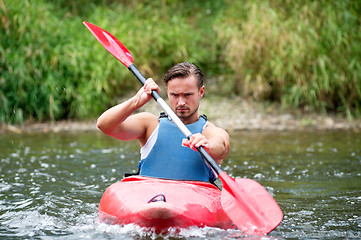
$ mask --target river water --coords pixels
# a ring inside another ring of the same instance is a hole
[[[0,239],[233,239],[244,238],[257,239],[257,237],[246,236],[237,230],[224,230],[213,228],[194,228],[164,236],[149,234],[139,227],[131,225],[124,226],[108,225],[99,222],[97,216],[97,207],[103,192],[111,184],[122,179],[123,173],[133,171],[136,167],[139,157],[138,142],[121,142],[96,132],[81,132],[83,133],[15,134],[0,134]],[[240,132],[231,134],[231,151],[222,168],[231,176],[251,178],[261,183],[273,196],[280,206],[284,214],[284,218],[281,224],[267,236],[260,239],[361,239],[361,134],[351,131],[259,132]]]

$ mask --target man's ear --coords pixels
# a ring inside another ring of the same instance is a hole
[[[200,98],[202,98],[204,94],[205,90],[205,88],[203,85],[199,90],[199,94]]]

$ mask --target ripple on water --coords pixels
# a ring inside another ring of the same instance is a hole
[[[57,220],[55,217],[49,216],[46,214],[42,214],[35,210],[30,211],[9,211],[5,213],[1,216],[1,221],[4,229],[6,225],[6,229],[9,235],[20,237],[31,237],[37,235],[42,235],[46,231],[56,231],[59,226],[60,225],[56,224]]]
[[[104,239],[104,236],[110,237],[112,239],[227,239],[244,238],[247,236],[240,231],[236,230],[225,230],[217,228],[206,227],[202,228],[193,227],[185,229],[169,229],[169,231],[166,235],[162,234],[157,234],[152,231],[148,229],[143,228],[133,224],[129,224],[121,226],[119,225],[110,225],[102,223],[96,224],[90,224],[77,226],[73,226],[70,230],[73,234],[79,237],[89,237],[89,232],[92,232],[92,237],[97,237],[100,239]],[[256,236],[251,239],[272,239],[272,237],[262,237]]]

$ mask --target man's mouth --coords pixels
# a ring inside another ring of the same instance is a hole
[[[176,107],[176,111],[188,111],[189,109],[190,108],[184,107]]]

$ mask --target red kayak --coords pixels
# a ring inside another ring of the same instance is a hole
[[[142,227],[148,228],[157,233],[165,233],[171,228],[187,228],[192,226],[201,227],[207,226],[228,229],[233,227],[232,221],[228,217],[223,210],[221,204],[221,191],[214,185],[206,182],[169,180],[139,176],[133,176],[126,178],[119,182],[113,184],[105,191],[99,205],[99,218],[101,222],[112,224],[119,224],[123,225],[133,223]]]

